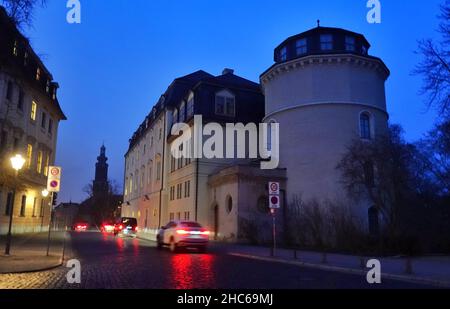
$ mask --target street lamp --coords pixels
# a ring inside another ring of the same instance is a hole
[[[5,255],[9,255],[10,253],[11,241],[11,235],[13,216],[16,191],[16,184],[14,184],[13,192],[12,197],[12,203],[10,208],[9,219],[9,226],[7,235],[6,240]],[[19,171],[22,169],[26,161],[20,154],[16,155],[10,159],[12,167],[15,171],[15,176],[17,182],[17,180]]]
[[[43,197],[46,198],[48,197],[49,193],[49,191],[45,189],[41,192]]]

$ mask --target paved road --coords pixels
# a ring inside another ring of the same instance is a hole
[[[67,268],[63,267],[48,271],[24,274],[12,274],[0,275],[0,288],[172,288],[181,289],[204,288],[285,288],[289,289],[310,288],[374,288],[365,282],[365,277],[304,268],[298,266],[260,261],[226,255],[226,246],[213,245],[207,254],[189,253],[172,254],[167,250],[158,250],[153,242],[137,239],[120,238],[95,232],[71,233],[72,250],[68,252],[71,258],[77,258],[81,263],[81,284],[68,284],[66,278]],[[375,288],[427,288],[427,286],[385,280]]]

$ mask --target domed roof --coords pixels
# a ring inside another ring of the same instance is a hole
[[[319,26],[288,38],[275,48],[274,55],[274,61],[278,63],[287,61],[310,55],[323,54],[337,54],[346,53],[357,54],[367,56],[370,45],[364,36],[354,32],[339,28],[323,27]]]

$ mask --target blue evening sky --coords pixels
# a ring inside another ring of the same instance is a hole
[[[257,82],[259,75],[273,63],[273,48],[287,37],[304,31],[316,26],[316,20],[320,18],[322,26],[340,27],[364,34],[372,45],[370,53],[383,59],[392,72],[386,85],[388,108],[392,122],[399,123],[404,127],[407,139],[412,141],[421,137],[433,125],[434,113],[424,109],[424,98],[418,95],[421,79],[410,74],[420,57],[414,53],[418,39],[437,36],[436,31],[439,0],[418,1],[382,0],[382,23],[376,25],[366,23],[366,0],[269,1],[261,0],[109,0],[82,0],[82,23],[78,25],[66,23],[66,0],[49,0],[47,8],[37,10],[34,28],[24,30],[35,49],[60,85],[59,100],[69,120],[60,124],[57,153],[57,164],[63,167],[62,191],[58,201],[81,201],[85,196],[81,189],[94,178],[94,167],[101,143],[105,142],[110,166],[109,177],[123,184],[124,155],[128,146],[128,139],[173,79],[199,69],[218,75],[226,67],[234,68],[236,74]]]

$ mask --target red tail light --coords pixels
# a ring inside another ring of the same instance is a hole
[[[138,227],[136,226],[135,225],[134,229],[137,233],[138,230]]]
[[[189,231],[183,230],[182,229],[180,230],[175,231],[178,233],[176,234],[184,235],[189,234]]]
[[[201,231],[200,234],[203,235],[210,235],[210,232],[206,230],[205,231]]]
[[[119,229],[122,230],[123,229],[123,225],[119,225]]]

